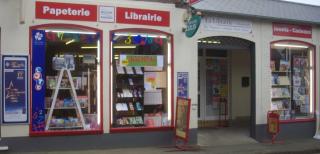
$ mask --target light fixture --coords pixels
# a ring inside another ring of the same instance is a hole
[[[70,40],[65,43],[67,45],[76,41],[73,39]]]
[[[196,41],[199,43],[201,43],[201,40]]]
[[[81,49],[97,49],[99,47],[95,46],[85,46],[81,47]]]
[[[216,44],[221,44],[221,42],[219,41],[214,41],[211,43]]]
[[[123,46],[113,46],[113,48],[118,49],[132,49],[137,47],[134,45],[125,45]]]
[[[96,35],[96,32],[92,32],[78,31],[73,31],[59,30],[45,30],[45,32],[61,33],[65,33],[78,34],[83,34]]]
[[[298,45],[287,44],[283,44],[275,43],[274,46],[277,47],[283,47],[296,48],[308,48],[308,46]]]
[[[116,33],[113,35],[118,36],[130,36],[128,35],[132,36],[136,36],[140,35],[142,37],[147,37],[158,38],[156,37],[164,38],[168,38],[166,36],[162,35],[155,35],[141,34],[136,34],[122,33]]]

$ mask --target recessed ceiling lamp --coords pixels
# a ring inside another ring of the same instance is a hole
[[[308,46],[298,45],[287,44],[283,44],[275,43],[274,46],[277,47],[283,47],[296,48],[306,48],[304,49],[308,48]]]
[[[85,46],[81,47],[81,49],[97,49],[99,47],[95,46]]]
[[[70,40],[65,43],[67,45],[76,41],[73,39]]]
[[[65,33],[76,34],[83,34],[96,35],[96,32],[92,32],[78,31],[73,31],[69,30],[71,31],[67,30],[45,30],[45,32],[61,33]]]
[[[118,46],[113,46],[113,48],[118,49],[132,49],[137,47],[134,45],[122,45],[124,46],[116,45]]]

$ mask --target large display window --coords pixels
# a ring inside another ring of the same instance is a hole
[[[32,83],[31,87],[32,91],[32,108],[31,123],[30,127],[31,135],[57,133],[67,134],[88,133],[102,133],[102,110],[101,103],[102,99],[101,94],[102,87],[101,78],[101,61],[102,57],[100,49],[102,49],[100,44],[102,33],[101,31],[80,26],[60,25],[48,25],[31,28],[31,44],[32,66]]]
[[[133,130],[158,129],[170,128],[173,126],[172,115],[172,59],[172,35],[157,31],[136,29],[128,29],[124,30],[111,31],[111,63],[110,67],[111,73],[111,96],[111,132],[121,131],[129,129]]]
[[[310,120],[314,119],[315,99],[315,93],[314,95],[315,87],[315,59],[314,61],[315,53],[315,47],[310,44],[298,41],[291,41],[287,40],[285,41],[279,41],[271,43],[271,57],[270,61],[271,73],[271,110],[277,111],[280,115],[280,120],[285,121],[289,121]]]

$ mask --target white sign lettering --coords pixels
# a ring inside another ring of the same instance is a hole
[[[44,13],[42,14],[48,14],[58,16],[62,15],[77,16],[90,16],[90,11],[83,8],[79,9],[75,9],[69,8],[65,9],[55,8],[51,8],[48,6],[43,6],[42,12]]]
[[[152,14],[148,13],[144,14],[139,14],[135,12],[130,12],[126,11],[125,14],[125,19],[135,20],[142,21],[151,21],[160,22],[162,21],[162,17],[156,14]]]

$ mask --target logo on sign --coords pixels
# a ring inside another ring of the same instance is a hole
[[[191,19],[189,20],[187,24],[187,28],[185,32],[186,36],[190,38],[193,36],[194,36],[198,29],[200,25],[201,21],[201,17],[197,15],[193,15]]]
[[[39,32],[37,32],[34,37],[35,37],[35,40],[40,41],[42,40],[43,36],[43,34]]]

